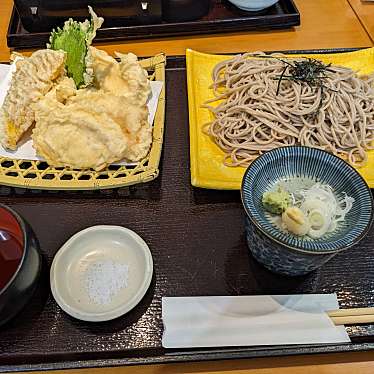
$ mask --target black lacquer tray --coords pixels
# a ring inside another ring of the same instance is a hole
[[[158,24],[133,26],[129,26],[105,28],[105,22],[103,28],[98,31],[94,42],[112,42],[124,40],[147,38],[156,38],[170,36],[203,34],[210,33],[228,32],[266,29],[287,28],[300,24],[300,15],[293,1],[294,0],[281,0],[273,6],[261,12],[251,13],[242,11],[234,7],[226,0],[212,0],[210,11],[206,16],[199,20],[187,22],[170,23],[166,22]],[[33,48],[44,47],[50,37],[48,32],[35,33],[27,32],[22,26],[17,12],[13,10],[7,34],[7,41],[8,47],[15,48]]]
[[[374,350],[374,325],[348,326],[347,330],[352,340],[352,344],[332,345],[248,347],[190,350],[166,350],[161,347],[162,326],[161,311],[161,296],[251,295],[264,294],[337,293],[341,308],[374,306],[374,226],[364,241],[357,247],[340,254],[319,270],[307,276],[292,278],[277,276],[267,271],[252,258],[246,246],[244,235],[244,215],[239,192],[195,189],[190,185],[188,115],[184,58],[169,58],[167,71],[167,100],[165,141],[159,178],[147,184],[117,190],[97,191],[51,192],[0,187],[0,202],[10,206],[25,217],[32,225],[40,241],[44,258],[44,271],[38,290],[25,310],[8,325],[0,329],[0,371],[39,370],[192,361],[370,350]],[[60,310],[50,294],[48,270],[54,255],[59,248],[71,235],[89,226],[99,224],[122,225],[138,232],[149,244],[154,260],[154,276],[150,289],[140,304],[128,314],[112,322],[93,324],[72,319]]]

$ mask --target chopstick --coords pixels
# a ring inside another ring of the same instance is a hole
[[[374,323],[374,306],[369,308],[363,308],[343,309],[332,311],[328,311],[327,313],[335,325],[357,324],[368,323]]]

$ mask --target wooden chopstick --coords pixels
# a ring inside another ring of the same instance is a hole
[[[345,309],[341,309],[333,311],[328,311],[327,313],[335,325],[357,324],[368,323],[374,323],[374,308],[373,307],[369,308],[361,308]]]

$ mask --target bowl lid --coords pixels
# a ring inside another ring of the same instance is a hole
[[[242,203],[249,219],[258,229],[272,240],[295,250],[317,254],[333,253],[350,247],[358,242],[368,233],[373,217],[373,199],[370,189],[364,180],[356,170],[346,162],[340,158],[322,150],[303,146],[289,146],[275,149],[265,153],[252,162],[244,174],[241,190]],[[319,239],[311,240],[307,238],[295,236],[278,229],[268,218],[262,203],[262,195],[279,181],[293,178],[309,178],[317,182],[326,183],[331,186],[338,199],[342,199],[345,193],[355,199],[354,205],[346,216],[344,222],[339,223],[338,229]]]
[[[128,312],[138,304],[145,294],[151,282],[153,271],[153,262],[151,253],[147,245],[141,237],[134,232],[126,228],[118,226],[107,226],[103,225],[91,227],[77,233],[66,242],[57,253],[53,261],[50,272],[50,280],[52,293],[59,306],[71,316],[81,320],[94,322],[107,321],[118,317]]]

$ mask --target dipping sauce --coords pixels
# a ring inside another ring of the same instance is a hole
[[[6,286],[16,271],[22,259],[24,248],[23,232],[16,218],[7,210],[3,208],[0,208],[0,291]]]

